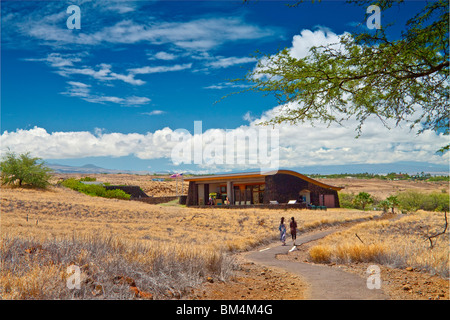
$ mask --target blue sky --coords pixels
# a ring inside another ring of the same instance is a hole
[[[114,169],[161,171],[182,171],[188,169],[198,171],[248,170],[249,166],[173,166],[164,136],[180,128],[193,132],[194,121],[201,121],[205,136],[217,130],[234,130],[241,127],[253,127],[256,120],[265,118],[278,104],[273,97],[250,92],[233,95],[222,100],[223,96],[246,88],[246,82],[232,83],[230,79],[241,78],[256,66],[255,53],[272,54],[286,47],[298,53],[316,43],[325,44],[339,35],[361,28],[366,8],[337,1],[306,2],[295,8],[286,7],[286,1],[168,1],[2,1],[1,94],[1,116],[2,150],[7,147],[18,152],[29,151],[47,161],[77,165],[90,163]],[[388,163],[416,161],[445,166],[449,158],[433,153],[448,140],[433,133],[417,137],[405,128],[388,131],[376,122],[368,122],[366,135],[357,140],[351,123],[346,131],[338,134],[332,128],[304,126],[282,128],[280,135],[280,159],[283,167],[291,167]],[[405,20],[424,6],[422,1],[412,1],[382,14],[382,23],[396,20],[390,36],[395,39]],[[65,11],[70,4],[79,5],[81,12],[81,30],[68,30],[66,22],[70,15]],[[316,133],[306,155],[297,141],[310,132]],[[372,157],[366,148],[371,142],[378,151],[379,157]],[[326,143],[339,138],[342,143],[336,151]]]

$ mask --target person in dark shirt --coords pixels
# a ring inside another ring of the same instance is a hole
[[[295,245],[297,230],[297,224],[294,218],[295,217],[291,217],[290,225],[290,229],[291,235],[293,242],[294,247]]]

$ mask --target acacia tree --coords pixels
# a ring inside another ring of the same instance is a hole
[[[0,162],[0,175],[2,184],[17,185],[20,187],[24,185],[40,188],[45,188],[50,184],[49,182],[51,169],[45,166],[40,158],[31,157],[29,152],[18,156],[9,150],[5,155],[3,161]]]
[[[355,205],[359,206],[364,210],[367,205],[373,203],[373,199],[369,193],[364,192],[360,192],[354,199],[353,201]]]
[[[386,200],[389,204],[390,209],[391,207],[392,213],[394,213],[394,208],[399,206],[400,204],[399,200],[398,200],[397,196],[394,196],[393,195],[389,196]]]
[[[448,0],[428,1],[421,12],[409,19],[399,39],[393,40],[388,37],[386,31],[391,25],[381,26],[381,28],[342,36],[339,43],[330,45],[310,48],[309,56],[302,58],[294,58],[286,48],[275,54],[261,57],[257,67],[248,73],[245,80],[253,84],[250,90],[272,94],[286,107],[271,119],[260,124],[271,125],[285,122],[293,124],[306,121],[322,121],[326,123],[340,123],[353,117],[358,121],[357,131],[360,136],[363,122],[370,116],[377,116],[387,128],[389,120],[394,120],[394,124],[408,123],[412,129],[421,124],[418,134],[426,130],[430,130],[449,135],[449,5]],[[404,5],[402,0],[357,1],[350,0],[346,2],[367,7],[372,4],[378,5],[382,12],[396,5]],[[438,151],[445,152],[450,145],[445,145]]]

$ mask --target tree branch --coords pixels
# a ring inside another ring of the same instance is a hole
[[[447,213],[445,210],[444,214],[445,218],[445,226],[443,232],[438,233],[434,235],[428,237],[428,239],[430,242],[430,248],[431,250],[434,246],[434,245],[431,239],[443,234],[446,232],[448,224],[447,217]]]

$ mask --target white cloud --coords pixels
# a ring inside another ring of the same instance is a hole
[[[181,64],[170,66],[152,66],[154,67],[147,66],[138,68],[128,69],[129,72],[134,75],[135,74],[144,74],[161,73],[166,72],[179,71],[187,69],[189,69],[192,67],[192,63],[187,63],[185,64]]]
[[[163,51],[161,51],[154,54],[147,54],[149,60],[163,60],[167,61],[172,60],[174,60],[178,57],[174,54]]]
[[[326,28],[320,28],[315,31],[305,29],[301,31],[300,35],[294,35],[292,42],[292,46],[289,50],[290,55],[295,58],[299,59],[307,57],[310,53],[309,51],[312,47],[329,46],[336,50],[340,48],[340,39],[344,36],[349,34],[345,32],[341,35],[338,35]]]
[[[448,143],[448,136],[427,131],[420,135],[413,134],[408,127],[396,127],[394,123],[389,131],[377,118],[369,118],[364,125],[362,135],[355,140],[356,120],[350,121],[346,127],[335,124],[328,125],[317,123],[313,128],[310,124],[292,125],[283,124],[275,127],[279,132],[279,166],[284,168],[317,165],[339,165],[389,163],[404,161],[426,162],[447,165],[449,160],[449,154],[441,155],[435,153],[439,148]],[[209,129],[201,135],[192,135],[186,130],[176,130],[169,128],[143,134],[135,133],[126,134],[118,133],[103,134],[97,130],[94,134],[87,132],[56,132],[48,133],[45,129],[37,127],[27,130],[20,129],[13,132],[4,132],[1,137],[1,144],[3,149],[8,147],[17,152],[31,151],[33,155],[47,159],[58,158],[77,158],[93,156],[106,156],[115,157],[133,155],[142,159],[154,159],[171,158],[172,150],[182,138],[198,146],[202,145],[205,152],[204,162],[210,158],[209,152],[224,144],[223,137],[228,133],[244,133],[248,130],[259,130],[257,123],[273,116],[282,107],[276,107],[256,119],[247,114],[248,125],[229,130],[221,129]],[[244,165],[232,165],[235,171],[253,167],[248,163]],[[204,164],[199,167],[205,168],[215,164]],[[262,127],[271,131],[273,127]],[[154,114],[158,114],[159,110],[154,110]]]
[[[67,77],[71,75],[76,75],[76,74],[88,76],[100,81],[107,81],[120,80],[127,83],[134,85],[141,85],[145,84],[145,81],[139,79],[135,79],[133,74],[128,74],[128,75],[116,73],[111,71],[112,66],[109,64],[102,63],[97,66],[98,71],[93,68],[89,67],[77,68],[72,68],[62,67],[58,69],[57,73],[62,76]]]
[[[176,48],[191,51],[207,51],[229,42],[262,39],[266,37],[275,35],[280,29],[268,27],[263,27],[246,22],[240,17],[212,17],[182,21],[163,21],[160,16],[156,18],[150,15],[144,21],[135,21],[130,13],[136,9],[131,6],[116,3],[108,7],[110,12],[117,11],[122,14],[121,20],[115,15],[111,16],[106,10],[104,15],[96,16],[95,22],[92,17],[85,15],[80,32],[68,32],[64,22],[68,18],[65,10],[54,13],[57,9],[50,5],[22,14],[20,21],[8,18],[15,13],[4,12],[10,22],[7,37],[12,40],[15,31],[28,37],[29,41],[38,40],[40,44],[56,47],[64,47],[70,44],[74,45],[93,46],[116,44],[129,44],[144,43],[158,45],[168,44]],[[87,3],[83,5],[83,12],[88,12],[91,4]]]
[[[102,82],[118,80],[134,85],[141,85],[145,84],[145,81],[134,78],[135,74],[122,74],[112,71],[112,65],[104,63],[99,64],[94,68],[89,66],[77,67],[74,64],[82,62],[81,57],[86,56],[86,53],[74,54],[62,54],[54,52],[49,54],[44,58],[28,58],[23,60],[30,61],[41,61],[46,63],[56,69],[56,73],[64,77],[69,77],[73,75],[82,75],[91,77]]]
[[[81,59],[78,55],[70,54],[63,55],[59,53],[49,53],[46,58],[28,58],[23,60],[28,61],[40,61],[45,62],[51,66],[56,68],[67,67],[72,67],[76,61],[80,63]]]
[[[298,166],[321,165],[334,165],[364,163],[390,163],[402,161],[408,161],[429,162],[439,164],[448,164],[449,154],[443,156],[436,154],[437,150],[448,143],[448,137],[429,131],[416,135],[421,126],[416,127],[414,132],[410,130],[409,124],[402,126],[396,126],[395,120],[387,121],[387,129],[378,118],[374,116],[367,119],[362,128],[362,135],[356,140],[356,129],[360,122],[354,118],[344,122],[343,126],[333,123],[329,125],[315,121],[314,126],[308,123],[293,125],[285,124],[275,126],[280,129],[280,166],[292,166],[295,162]],[[348,33],[337,35],[324,27],[315,31],[303,30],[300,35],[293,36],[292,47],[287,50],[291,56],[299,59],[307,57],[312,47],[329,46],[336,50],[342,50],[339,43],[340,39]],[[280,114],[285,109],[298,109],[298,104],[290,103],[269,110],[259,119],[253,119],[250,125],[271,119]],[[267,67],[268,60],[264,57],[256,67],[254,71],[263,70]],[[246,120],[250,120],[250,114],[245,115]],[[414,114],[408,119],[413,121]],[[419,109],[416,114],[421,114]],[[266,75],[255,75],[260,77]]]
[[[218,90],[232,88],[247,88],[251,86],[252,85],[233,83],[235,82],[222,82],[217,84],[204,87],[204,89],[216,89]]]
[[[249,111],[245,113],[243,117],[243,120],[250,122],[252,122],[255,118],[252,116],[250,111]]]
[[[89,102],[94,103],[98,103],[103,104],[108,102],[130,107],[143,105],[148,103],[152,100],[146,97],[131,96],[123,98],[119,97],[94,94],[91,91],[91,85],[79,82],[73,81],[68,81],[68,86],[65,91],[61,93],[61,94],[73,97],[77,97]]]
[[[280,166],[291,166],[296,162],[298,166],[319,165],[335,165],[364,163],[368,164],[381,163],[390,163],[402,161],[410,161],[427,162],[439,164],[447,164],[449,159],[448,154],[442,156],[435,153],[439,148],[448,143],[448,137],[429,131],[417,136],[408,126],[396,126],[394,121],[387,121],[390,129],[386,128],[378,118],[370,116],[362,127],[362,135],[356,139],[356,128],[359,123],[356,119],[351,119],[342,126],[338,124],[315,123],[314,126],[307,123],[295,125],[284,124],[276,126],[280,131],[280,155],[283,154],[280,160]],[[279,106],[267,112],[259,119],[252,120],[251,125],[270,119],[285,106]]]
[[[335,34],[327,28],[321,27],[314,31],[306,29],[301,31],[300,35],[295,35],[292,41],[292,45],[288,50],[290,56],[294,58],[301,59],[310,55],[310,49],[313,47],[323,47],[327,46],[336,50],[341,50],[341,46],[339,43],[341,38],[350,34],[346,32],[340,35]],[[254,72],[253,77],[256,79],[263,79],[269,76],[263,73],[258,73],[258,71],[266,71],[270,67],[269,63],[271,63],[267,57],[263,57],[258,62],[253,71]],[[277,55],[273,55],[270,59],[277,59]],[[279,77],[277,76],[272,79],[275,80]]]
[[[150,112],[145,112],[141,114],[152,116],[155,115],[160,115],[165,113],[165,111],[159,110],[154,110]]]
[[[217,57],[216,61],[211,61],[206,63],[207,66],[213,68],[227,68],[236,65],[240,65],[248,63],[255,62],[256,60],[255,58],[247,57]]]

